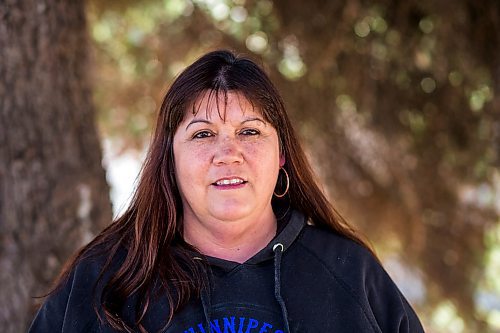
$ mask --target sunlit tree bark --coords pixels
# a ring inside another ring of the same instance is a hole
[[[7,0],[0,3],[0,292],[0,332],[24,332],[33,315],[38,301],[32,297],[43,295],[69,255],[111,220],[111,210],[104,170],[101,165],[101,151],[94,121],[94,111],[87,77],[88,67],[86,25],[83,1],[65,1]]]

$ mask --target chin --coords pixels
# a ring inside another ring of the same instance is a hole
[[[247,205],[237,205],[231,204],[233,205],[223,205],[212,207],[211,212],[212,216],[219,220],[226,221],[234,221],[239,220],[248,216],[252,213],[252,209]]]

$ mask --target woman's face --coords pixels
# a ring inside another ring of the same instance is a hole
[[[244,220],[257,221],[272,213],[271,200],[278,175],[280,165],[284,164],[284,159],[280,157],[279,141],[275,128],[265,120],[258,110],[254,108],[243,95],[236,92],[229,92],[225,107],[223,97],[219,99],[220,114],[226,114],[222,120],[214,97],[208,104],[208,93],[195,103],[198,112],[195,116],[189,111],[175,133],[173,145],[176,177],[182,199],[185,223],[203,223],[218,221],[235,222]]]

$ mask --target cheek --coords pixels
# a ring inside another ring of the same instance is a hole
[[[267,171],[272,171],[268,168],[279,168],[279,149],[277,146],[267,143],[259,143],[256,142],[252,143],[248,143],[244,145],[244,150],[247,157],[247,161],[260,169],[263,169]]]
[[[272,157],[279,156],[279,145],[277,140],[271,136],[270,136],[257,140],[250,140],[243,143],[244,147],[247,152],[259,157],[270,159]]]
[[[190,169],[194,172],[198,172],[198,176],[200,176],[199,172],[208,168],[210,164],[214,154],[212,150],[208,147],[200,145],[192,145],[185,147],[184,158],[184,168]]]
[[[182,147],[178,150],[178,154],[174,149],[174,155],[176,175],[183,177],[180,181],[188,179],[191,182],[196,179],[200,179],[204,175],[206,174],[206,170],[209,164],[211,154],[208,150],[198,146],[192,146],[188,147]]]

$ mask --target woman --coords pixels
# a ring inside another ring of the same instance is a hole
[[[254,62],[225,51],[207,53],[182,72],[169,89],[162,103],[155,132],[132,203],[126,212],[79,252],[63,272],[56,288],[45,302],[31,326],[30,332],[182,332],[186,333],[315,332],[423,332],[422,328],[414,312],[367,246],[333,208],[319,188],[286,114],[282,100],[267,76]]]

